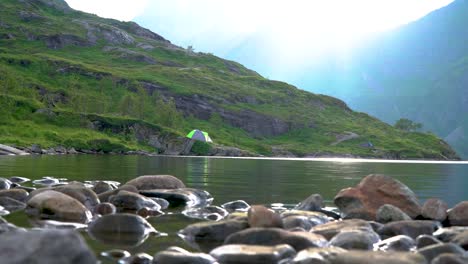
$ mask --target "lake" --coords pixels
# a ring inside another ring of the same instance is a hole
[[[203,189],[211,193],[214,198],[214,206],[233,200],[242,199],[251,204],[263,204],[282,203],[290,206],[299,202],[314,193],[320,193],[331,207],[333,198],[340,189],[356,185],[362,177],[373,173],[391,176],[399,180],[411,188],[422,201],[432,197],[442,198],[451,206],[463,200],[468,200],[468,164],[464,162],[418,162],[334,159],[256,159],[189,157],[164,157],[95,155],[65,155],[63,156],[0,156],[0,177],[20,176],[35,179],[48,176],[80,181],[91,180],[111,180],[123,183],[140,175],[157,174],[170,174],[178,177],[189,187]],[[188,249],[192,249],[175,234],[178,230],[195,221],[186,217],[175,211],[170,214],[148,219],[157,230],[168,233],[168,237],[151,237],[141,245],[129,248],[102,244],[86,236],[87,241],[96,252],[113,248],[123,248],[132,252],[146,252],[151,255],[171,245],[177,245]],[[10,221],[21,226],[31,226],[23,212],[5,217]]]

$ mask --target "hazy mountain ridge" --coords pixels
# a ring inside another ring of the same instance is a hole
[[[327,92],[331,95],[344,99],[352,108],[369,113],[387,122],[392,124],[399,118],[404,117],[423,123],[425,131],[429,130],[444,138],[463,155],[468,157],[468,139],[459,135],[468,134],[468,85],[468,28],[468,0],[457,0],[448,6],[433,12],[422,19],[392,31],[379,34],[355,51],[346,71],[339,68],[322,65],[323,72],[313,71],[309,73],[315,76],[310,83],[311,86],[318,85],[322,87],[328,87]],[[336,78],[342,80],[327,86],[329,78]]]
[[[131,22],[120,22],[73,10],[62,0],[4,0],[0,4],[0,99],[5,107],[0,110],[5,118],[0,123],[0,141],[21,146],[40,142],[44,147],[62,145],[78,148],[93,148],[104,151],[115,149],[156,148],[158,152],[169,154],[184,154],[183,135],[194,128],[207,130],[217,144],[245,149],[253,154],[314,156],[319,155],[346,155],[394,158],[456,158],[456,154],[434,135],[399,131],[365,114],[353,112],[341,101],[331,97],[305,92],[285,83],[267,80],[238,63],[221,59],[209,54],[198,53],[175,46],[162,37]],[[213,155],[234,155],[240,151],[229,149],[229,153],[220,151],[203,153]],[[339,141],[351,133],[357,135],[349,140]],[[372,148],[365,145],[372,140]],[[110,145],[103,149],[102,142]]]

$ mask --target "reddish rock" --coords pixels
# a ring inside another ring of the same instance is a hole
[[[443,221],[447,218],[447,214],[448,206],[445,202],[439,199],[433,199],[428,199],[424,204],[422,208],[422,216],[426,218],[439,221]]]
[[[250,227],[282,227],[282,220],[279,214],[278,214],[272,210],[260,205],[253,205],[248,211],[248,222]]]
[[[458,204],[448,212],[448,216],[450,224],[453,226],[468,226],[468,201],[465,201]]]
[[[383,204],[390,204],[400,209],[413,219],[421,213],[421,209],[416,196],[408,187],[397,180],[384,175],[373,174],[367,176],[355,187],[343,189],[335,197],[334,202],[342,213],[344,218],[357,218],[369,220],[376,220],[376,212]]]

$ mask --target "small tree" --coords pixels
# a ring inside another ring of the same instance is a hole
[[[424,126],[420,123],[417,123],[411,120],[405,118],[401,118],[395,123],[394,127],[401,130],[406,131],[415,131],[420,129]]]

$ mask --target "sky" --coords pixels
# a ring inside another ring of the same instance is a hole
[[[271,79],[286,81],[298,85],[298,76],[325,55],[331,53],[338,54],[344,61],[352,49],[372,34],[392,29],[418,19],[432,11],[450,3],[454,0],[287,0],[130,0],[66,0],[72,8],[110,18],[127,21],[134,21],[161,35],[175,44],[184,47],[191,45],[197,51],[212,53],[221,57],[237,61]]]

